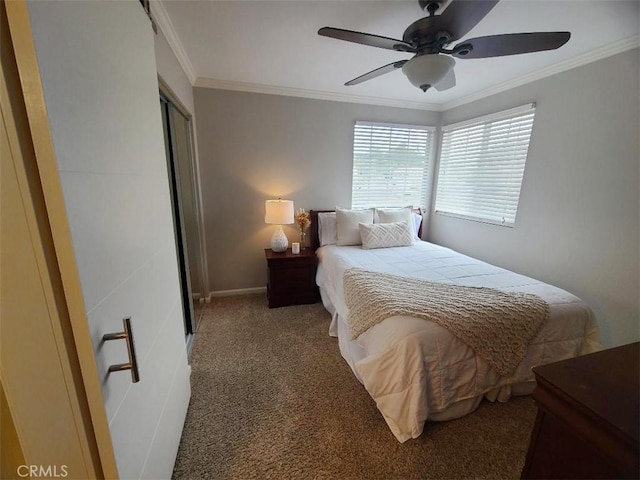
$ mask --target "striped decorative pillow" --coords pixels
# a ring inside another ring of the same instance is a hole
[[[359,223],[360,234],[363,248],[368,249],[382,248],[411,245],[413,241],[413,231],[408,221],[401,222],[372,224]]]

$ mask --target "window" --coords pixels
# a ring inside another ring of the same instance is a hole
[[[443,131],[435,209],[437,213],[512,227],[514,226],[536,106],[532,104],[479,118],[443,127]]]
[[[425,207],[429,191],[429,169],[431,161],[434,127],[398,125],[363,122],[356,122],[354,133],[353,171],[352,190],[352,208],[360,208],[378,206],[406,206]]]

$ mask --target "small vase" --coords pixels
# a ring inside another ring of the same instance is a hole
[[[306,233],[305,231],[301,231],[300,234],[300,248],[303,249],[306,247],[306,242],[305,244],[306,238]]]

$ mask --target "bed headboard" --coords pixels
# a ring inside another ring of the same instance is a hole
[[[320,245],[318,231],[318,213],[333,212],[336,210],[310,210],[310,218],[311,222],[310,231],[310,247],[315,251]],[[418,237],[422,238],[422,229],[423,225],[421,224],[418,233]],[[423,214],[422,209],[414,209],[413,212]]]

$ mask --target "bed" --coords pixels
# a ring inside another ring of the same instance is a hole
[[[419,229],[409,245],[396,247],[366,249],[359,245],[340,246],[327,241],[321,244],[318,231],[318,215],[330,211],[312,211],[311,245],[316,251],[319,263],[316,278],[323,304],[332,316],[329,334],[337,338],[341,354],[355,375],[373,399],[391,431],[398,441],[403,442],[421,435],[426,420],[441,421],[458,418],[474,411],[482,399],[505,402],[512,396],[530,394],[535,386],[532,367],[600,350],[598,328],[591,310],[585,302],[561,289],[419,239]],[[486,287],[504,292],[521,292],[542,298],[548,305],[547,319],[527,346],[523,359],[509,375],[501,375],[471,348],[445,328],[432,321],[405,315],[390,316],[353,339],[350,335],[343,280],[345,273],[357,270],[376,272],[397,277],[415,278],[437,283],[467,287]]]

